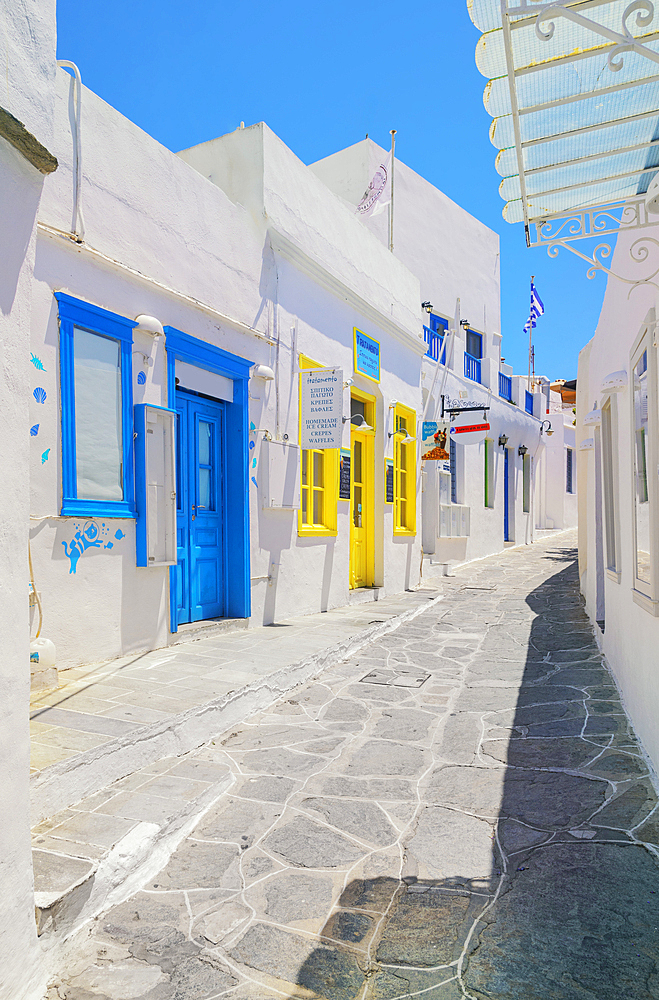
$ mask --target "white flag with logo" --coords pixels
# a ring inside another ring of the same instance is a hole
[[[391,153],[390,151],[385,160],[380,163],[371,180],[368,187],[356,209],[356,213],[363,217],[367,217],[379,214],[391,201]]]

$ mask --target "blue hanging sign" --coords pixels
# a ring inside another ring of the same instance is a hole
[[[354,328],[354,371],[376,382],[380,382],[380,343],[372,338],[367,336],[356,328]]]

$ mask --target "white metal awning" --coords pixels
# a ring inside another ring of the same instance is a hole
[[[477,67],[489,79],[484,94],[485,107],[493,118],[490,137],[497,150],[496,167],[502,178],[499,192],[506,203],[502,214],[509,223],[524,221],[529,246],[600,235],[657,224],[657,216],[647,217],[644,194],[659,168],[659,12],[650,0],[580,0],[552,5],[534,0],[467,0],[470,16],[482,33],[476,49]]]

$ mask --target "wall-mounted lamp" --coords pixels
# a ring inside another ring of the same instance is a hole
[[[392,432],[389,432],[388,437],[391,438],[395,436],[400,438],[398,443],[403,444],[408,444],[413,442],[416,440],[404,429],[402,428]],[[404,435],[401,439],[400,435]]]
[[[274,372],[270,367],[264,364],[256,364],[252,371],[252,378],[257,378],[262,379],[265,381],[269,381],[274,380]]]
[[[155,317],[145,314],[140,314],[135,319],[138,325],[136,328],[136,332],[146,333],[156,337],[165,335],[162,323]]]
[[[361,430],[368,431],[374,430],[374,428],[368,424],[365,418],[362,414],[355,414],[349,418],[345,416],[343,418],[343,424],[350,419],[350,423]]]
[[[433,309],[433,304],[429,301],[425,301],[421,303],[422,307],[427,313],[431,313]]]
[[[503,448],[505,448],[509,439],[507,435],[503,434],[502,433],[499,437],[498,441],[498,445]]]
[[[344,389],[349,387],[353,385],[354,384],[354,380],[351,376],[350,378],[343,382],[343,387]]]
[[[153,367],[154,363],[153,358],[143,352],[134,350],[131,355],[138,355],[143,358],[143,362],[146,367]]]
[[[528,448],[524,445],[520,445],[518,448],[518,456],[523,457],[527,454],[528,450]]]
[[[546,419],[541,422],[540,429],[540,434],[546,433],[550,437],[554,432],[552,428],[551,422],[547,419]]]

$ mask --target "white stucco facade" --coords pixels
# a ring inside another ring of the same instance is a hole
[[[636,730],[655,767],[659,769],[659,738],[656,722],[659,711],[659,679],[656,650],[659,639],[659,594],[657,590],[657,436],[658,432],[656,338],[655,328],[656,290],[648,284],[630,291],[628,284],[609,278],[595,337],[580,352],[577,387],[577,429],[579,529],[579,567],[586,608],[593,623],[600,622],[595,631],[618,682]],[[610,269],[632,280],[642,278],[642,266],[631,263],[628,249],[639,234],[620,233]],[[643,431],[646,469],[639,477],[640,431]],[[647,370],[639,376],[638,365],[646,351]],[[650,228],[646,234],[656,239],[658,234]],[[638,576],[638,561],[646,568]],[[639,487],[646,498],[639,502]]]
[[[25,441],[30,393],[35,372],[30,363],[30,332],[37,221],[45,176],[27,157],[31,140],[52,151],[52,85],[55,67],[55,3],[26,0],[0,9],[0,57],[6,70],[0,90],[0,113],[3,117],[0,145],[0,390],[3,402],[0,447],[3,472],[3,487],[0,509],[0,619],[3,636],[3,653],[0,665],[0,749],[4,774],[0,786],[0,895],[4,903],[0,933],[0,998],[41,998],[43,983],[35,925],[29,814],[29,695],[30,689],[27,550],[28,530],[29,461]],[[3,136],[10,133],[26,141],[23,152]]]

